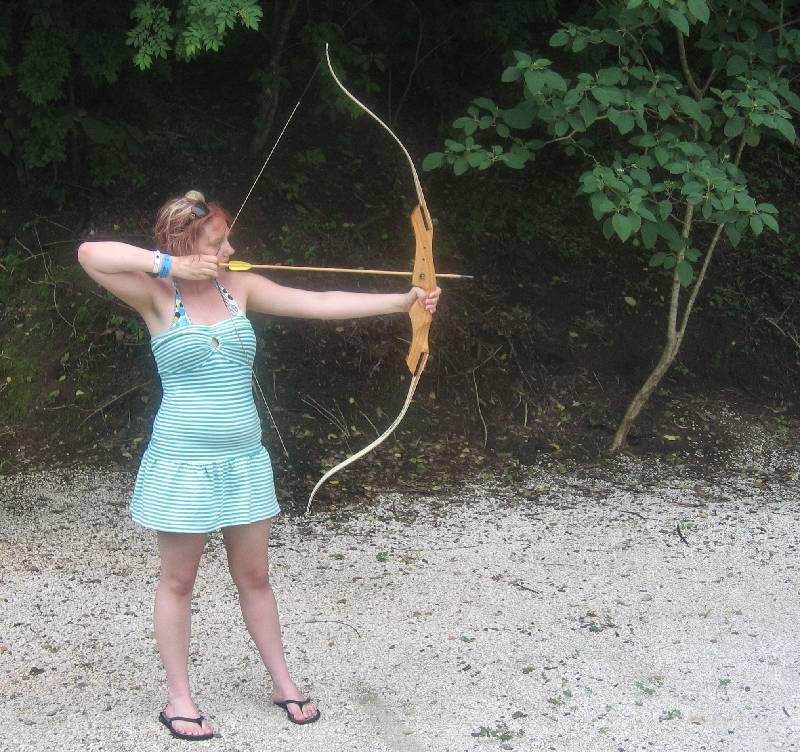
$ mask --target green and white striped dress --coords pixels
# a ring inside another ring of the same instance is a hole
[[[193,324],[189,321],[176,287],[176,316],[173,328],[152,338],[151,345],[163,387],[163,399],[155,419],[151,440],[144,454],[136,480],[131,508],[133,520],[144,527],[162,531],[204,533],[228,526],[246,524],[273,517],[279,513],[269,455],[261,443],[261,427],[253,397],[251,376],[256,347],[256,338],[250,322],[239,310],[232,296],[220,284],[219,289],[233,315],[212,325]]]

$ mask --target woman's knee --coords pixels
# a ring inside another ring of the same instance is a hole
[[[244,566],[231,566],[230,573],[233,581],[238,590],[249,590],[266,588],[270,588],[268,569],[266,565],[251,564]]]
[[[174,571],[162,571],[159,581],[159,589],[166,592],[175,597],[190,597],[193,591],[194,585],[196,580],[197,570]]]

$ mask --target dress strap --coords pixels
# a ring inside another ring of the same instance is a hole
[[[214,282],[231,316],[240,316],[244,315],[241,309],[233,296],[219,281],[215,279]]]
[[[190,325],[191,323],[185,309],[181,294],[174,279],[172,279],[173,285],[175,292],[175,297],[174,314],[172,324],[172,328],[183,326]]]

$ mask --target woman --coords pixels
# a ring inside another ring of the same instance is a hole
[[[193,586],[208,531],[222,529],[231,576],[237,588],[245,624],[273,681],[272,701],[285,710],[290,721],[303,725],[321,717],[314,703],[302,695],[290,677],[283,650],[277,607],[268,577],[267,550],[272,518],[279,513],[268,454],[261,444],[261,431],[250,384],[256,339],[245,312],[318,319],[340,319],[406,312],[417,299],[432,313],[436,307],[440,289],[428,295],[418,287],[403,294],[372,294],[306,291],[281,286],[257,274],[228,272],[224,265],[235,254],[227,236],[231,217],[219,204],[207,203],[201,193],[193,191],[162,206],[155,227],[156,252],[113,241],[83,243],[77,252],[81,265],[95,281],[138,311],[151,333],[151,345],[162,381],[163,397],[136,481],[131,508],[134,522],[157,531],[161,568],[154,609],[155,636],[167,679],[167,705],[158,718],[176,738],[191,740],[211,739],[213,732],[193,701],[187,669]]]

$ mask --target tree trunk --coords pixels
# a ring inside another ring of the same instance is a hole
[[[683,311],[680,327],[677,322],[681,288],[676,272],[673,272],[672,291],[668,316],[667,339],[658,362],[629,404],[612,440],[609,451],[613,453],[619,451],[625,443],[633,424],[674,361],[680,349],[694,304],[725,224],[719,224],[707,248],[704,261]],[[697,84],[690,70],[682,33],[676,29],[676,36],[682,70],[688,86],[695,98],[699,100],[704,96],[716,73],[716,69],[712,70],[702,90]],[[682,236],[686,241],[690,237],[694,211],[694,205],[687,205],[683,221]],[[733,163],[738,167],[746,143],[743,133]],[[696,123],[694,127],[695,141],[698,135],[698,127]],[[684,257],[679,253],[678,262]]]
[[[625,443],[630,430],[641,411],[673,363],[680,349],[691,313],[708,268],[725,225],[719,224],[707,248],[704,261],[685,307],[680,325],[678,326],[677,316],[681,287],[676,274],[673,274],[673,282],[668,321],[667,341],[658,362],[629,404],[612,440],[609,451],[613,453],[619,451]],[[684,221],[684,237],[688,237],[691,225],[694,206],[688,206]],[[741,154],[741,148],[737,157],[737,164]]]
[[[624,445],[631,428],[645,405],[673,363],[679,349],[677,337],[668,337],[668,342],[664,348],[657,364],[638,391],[629,404],[612,440],[610,447],[610,452],[616,452]]]

